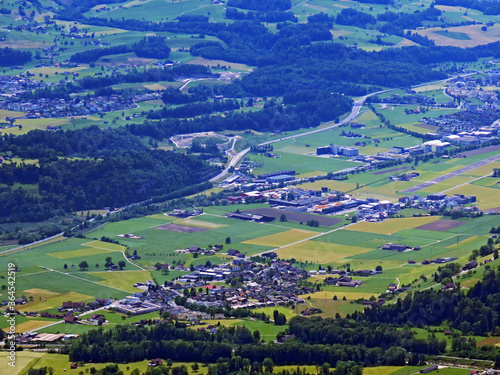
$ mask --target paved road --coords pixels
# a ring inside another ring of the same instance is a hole
[[[342,125],[354,119],[358,116],[366,98],[373,95],[379,94],[389,90],[385,90],[379,92],[370,94],[362,97],[356,101],[355,101],[351,112],[348,117],[341,121],[337,123],[332,123],[324,127],[299,134],[280,138],[261,143],[257,146],[262,146],[272,144],[284,140],[292,139],[329,130]],[[239,161],[251,150],[248,148],[235,155],[230,161],[230,162],[222,172],[216,176],[210,179],[210,182],[214,182],[219,181],[226,177],[229,173],[229,169],[236,166]]]
[[[223,171],[216,176],[210,179],[210,182],[214,182],[222,179],[226,177],[226,175],[230,174],[229,169],[232,167],[236,166],[239,161],[250,151],[250,148],[246,148],[248,149],[243,150],[233,157],[231,159],[229,163]]]
[[[65,233],[63,232],[57,234],[47,238],[40,240],[24,245],[19,246],[11,249],[0,252],[0,256],[5,254],[23,249],[25,249],[51,240],[61,236]]]
[[[446,180],[452,178],[469,171],[500,159],[500,154],[498,154],[470,165],[462,168],[455,171],[438,177],[434,179],[420,184],[410,188],[403,191],[403,193],[413,193],[433,185]]]
[[[348,117],[341,121],[337,123],[331,122],[331,125],[295,135],[293,135],[261,143],[259,146],[269,145],[270,144],[284,140],[293,139],[308,135],[317,133],[332,129],[340,126],[355,119],[360,113],[361,108],[363,105],[367,97],[382,93],[389,90],[386,90],[374,93],[362,97],[356,101],[355,101],[351,112]]]

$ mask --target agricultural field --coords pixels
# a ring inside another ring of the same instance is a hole
[[[212,60],[199,57],[190,61],[189,63],[192,64],[204,65],[216,70],[220,67],[226,66],[227,68],[234,72],[249,72],[253,70],[253,67],[245,64],[230,62],[222,60]]]
[[[15,122],[14,127],[10,127],[2,129],[0,129],[0,134],[5,133],[5,134],[20,135],[25,134],[32,130],[41,129],[46,129],[48,125],[55,126],[59,126],[66,125],[70,123],[70,119],[64,118],[43,118],[38,119],[17,119]]]
[[[287,169],[292,165],[299,175],[323,174],[357,166],[358,164],[340,157],[316,157],[316,147],[332,144],[344,146],[354,146],[358,142],[366,142],[366,147],[359,147],[360,154],[373,154],[390,150],[395,145],[407,147],[419,144],[421,140],[412,136],[391,130],[381,124],[379,119],[370,111],[365,111],[356,121],[364,122],[366,127],[361,129],[352,129],[347,125],[332,129],[323,132],[277,142],[273,144],[273,152],[279,157],[271,158],[260,155],[250,155],[250,159],[263,164],[262,168],[255,169],[254,173],[260,174]],[[361,135],[361,137],[347,137],[341,136],[341,132],[351,132]]]
[[[275,158],[271,158],[261,155],[251,155],[250,158],[256,162],[263,164],[262,168],[255,169],[255,173],[261,174],[288,169],[291,164],[298,173],[307,173],[315,171],[321,171],[323,175],[329,172],[334,172],[353,167],[358,166],[359,164],[340,158],[330,157],[320,157],[298,154],[275,150],[274,153],[279,157]],[[310,151],[315,153],[315,148]]]
[[[63,375],[67,374],[76,375],[81,371],[86,372],[92,368],[99,370],[113,363],[104,363],[88,364],[85,366],[74,369],[70,369],[70,363],[68,355],[38,352],[23,351],[17,353],[17,364],[15,368],[9,367],[6,352],[0,352],[0,364],[7,372],[2,373],[6,375],[13,375],[24,374],[29,368],[38,369],[44,367],[52,367],[54,375]],[[141,373],[145,373],[148,369],[149,360],[124,364],[118,364],[119,370],[123,371],[124,375],[130,375],[133,370],[138,369]],[[186,362],[173,362],[173,366],[180,366],[184,365],[187,369],[189,375],[206,375],[208,372],[208,366],[200,362],[198,371],[193,371],[191,367],[194,363]],[[309,374],[316,374],[316,366],[310,365],[303,366],[275,366],[273,371],[280,372],[283,370],[294,370],[298,367],[302,370]],[[370,374],[383,375],[393,374],[389,370],[396,370],[400,367],[381,367],[381,372],[370,372]]]
[[[101,326],[103,330],[110,330],[121,324],[130,324],[141,320],[156,319],[160,318],[158,312],[154,312],[136,316],[127,316],[119,313],[102,310],[98,312],[103,315],[107,322]],[[84,320],[89,318],[89,315],[82,315],[83,322],[71,325],[61,322],[37,329],[37,332],[42,333],[59,333],[63,332],[69,334],[76,334],[80,335],[95,329],[95,326]],[[48,323],[58,322],[60,320],[54,320]]]
[[[7,358],[8,352],[2,351],[0,354],[0,366],[2,369],[2,373],[6,375],[15,375],[22,374],[23,369],[31,366],[30,365],[36,363],[40,358],[46,354],[39,352],[22,351],[16,353],[16,366],[14,367],[7,365],[11,361]]]
[[[430,28],[417,31],[418,34],[425,36],[434,41],[438,46],[453,46],[466,48],[495,42],[500,40],[499,30],[500,32],[500,25],[496,24],[495,25],[486,27],[487,30],[483,30],[483,25],[473,25],[450,27],[446,29],[436,28]]]
[[[53,311],[65,301],[92,301],[96,298],[121,298],[138,290],[132,287],[133,283],[147,279],[149,274],[127,261],[124,271],[108,272],[103,272],[105,259],[110,255],[115,262],[125,259],[123,253],[125,248],[121,246],[97,241],[89,241],[84,239],[72,238],[50,244],[16,252],[0,257],[0,262],[3,270],[7,270],[7,264],[13,262],[19,267],[20,271],[16,276],[16,291],[18,296],[25,295],[29,302],[19,307],[19,311]],[[88,272],[80,271],[78,265],[85,260],[89,266]],[[2,271],[1,277],[5,277],[7,271]]]
[[[446,160],[437,158],[431,159],[426,163],[415,165],[403,164],[399,167],[391,167],[372,172],[362,173],[348,176],[348,180],[339,181],[331,180],[322,180],[301,184],[300,187],[310,189],[319,189],[323,187],[351,194],[356,198],[374,197],[383,200],[395,201],[402,196],[409,195],[404,191],[415,186],[432,180],[446,174],[451,173],[492,156],[496,155],[496,149],[492,148],[483,153],[472,154],[465,158],[454,158]],[[495,161],[476,168],[465,171],[458,175],[423,188],[414,193],[424,196],[437,192],[443,192],[449,195],[458,194],[470,194],[478,196],[476,204],[480,209],[489,209],[499,207],[496,184],[497,180],[491,178],[485,180],[481,178],[492,174],[494,168],[498,168],[499,162]],[[389,176],[406,173],[410,170],[420,175],[410,181],[390,181]],[[473,193],[477,187],[477,194]]]
[[[298,241],[303,240],[312,236],[317,235],[317,233],[308,231],[295,229],[291,229],[291,230],[276,234],[262,237],[242,242],[245,243],[257,245],[278,247],[289,244],[289,243]]]
[[[378,117],[371,110],[365,110],[355,121],[366,124],[364,128],[356,129],[352,129],[349,125],[345,125],[319,133],[312,134],[297,138],[274,143],[273,146],[275,151],[280,151],[305,155],[306,154],[316,154],[315,148],[330,144],[334,144],[344,146],[354,146],[356,142],[366,142],[367,147],[360,147],[360,154],[371,154],[379,152],[387,151],[394,145],[401,143],[406,146],[412,146],[418,144],[420,140],[399,132],[391,130],[382,125]],[[351,132],[361,135],[363,137],[346,137],[341,135],[342,132],[348,133]],[[375,147],[375,139],[381,142]],[[392,144],[383,145],[387,141]]]
[[[154,279],[160,283],[177,275],[173,270],[167,276],[153,269],[153,265],[158,262],[171,264],[181,262],[188,266],[202,264],[209,260],[215,265],[231,259],[224,255],[227,248],[235,248],[248,255],[256,254],[290,242],[310,238],[330,228],[326,227],[313,228],[291,222],[250,223],[224,217],[225,213],[237,209],[233,207],[221,206],[210,209],[203,215],[194,218],[182,219],[159,214],[131,220],[111,223],[88,234],[86,238],[71,238],[54,243],[8,254],[0,258],[0,263],[5,271],[9,262],[15,262],[21,271],[16,276],[18,293],[25,296],[30,300],[19,309],[25,311],[53,311],[65,301],[72,300],[90,301],[96,298],[122,297],[140,290],[133,287],[134,283]],[[194,245],[204,247],[217,243],[224,243],[224,251],[214,256],[202,256],[195,258],[190,254],[174,252],[178,249],[184,249]],[[135,249],[142,258],[135,263],[127,262],[123,271],[104,271],[104,259],[110,256],[115,263],[124,259],[125,249],[131,254]],[[121,245],[94,240],[104,236],[120,241]],[[84,272],[79,269],[79,264],[85,260],[89,266]],[[187,229],[180,232],[164,226],[173,224],[178,228]],[[245,205],[245,208],[253,209],[266,206],[262,205]],[[123,234],[134,234],[137,238],[117,237]],[[341,224],[341,219],[329,219],[336,223]],[[230,245],[224,242],[229,236],[231,240]]]
[[[356,289],[331,287],[335,291],[339,290],[343,291],[379,294],[383,292],[390,282],[410,283],[422,274],[433,272],[439,265],[422,266],[418,263],[425,259],[434,259],[438,257],[458,257],[457,262],[465,264],[472,249],[478,248],[487,242],[489,229],[498,221],[492,216],[484,216],[477,219],[466,218],[456,221],[435,217],[417,217],[401,219],[390,219],[380,223],[358,223],[291,246],[284,246],[276,251],[281,259],[294,259],[299,262],[309,262],[309,269],[318,269],[315,265],[330,266],[335,269],[350,267],[354,269],[373,269],[380,264],[385,271],[381,274],[362,279],[363,284]],[[421,250],[416,250],[401,252],[378,249],[389,242],[411,246],[419,246]],[[321,280],[325,276],[314,276],[311,280]],[[407,264],[411,259],[417,264]]]
[[[132,12],[137,18],[152,21],[164,21],[171,20],[186,13],[188,14],[210,16],[211,21],[220,22],[224,21],[225,17],[224,5],[220,4],[212,5],[209,1],[189,0],[180,2],[156,0],[140,1],[125,1],[124,3],[112,4],[105,6],[96,6],[90,11],[85,14],[91,17],[119,18],[123,17],[128,18]],[[107,10],[101,10],[105,7]]]
[[[386,235],[391,235],[397,232],[408,229],[412,229],[420,226],[427,225],[434,222],[439,220],[439,217],[435,216],[427,216],[425,217],[419,217],[399,219],[391,219],[376,223],[362,222],[358,223],[355,225],[350,226],[345,230],[352,230],[360,232],[365,232],[376,233]]]
[[[455,113],[457,110],[438,108],[431,108],[424,112],[416,114],[405,114],[405,109],[417,109],[417,106],[408,106],[389,106],[378,111],[386,117],[393,125],[399,126],[423,134],[432,131],[421,127],[419,121],[425,117],[438,117],[441,115],[445,115]],[[403,147],[407,147],[405,144],[397,144],[393,142],[393,145],[399,145]]]

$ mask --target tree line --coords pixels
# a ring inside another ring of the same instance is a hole
[[[438,5],[457,6],[479,10],[487,15],[496,15],[500,14],[500,3],[495,1],[481,0],[437,0],[434,2]]]
[[[170,48],[166,45],[164,37],[150,36],[142,39],[138,42],[131,45],[120,45],[104,48],[98,48],[87,50],[73,54],[70,59],[71,62],[80,63],[89,63],[97,61],[100,57],[108,55],[123,54],[133,52],[139,57],[163,59],[168,59],[170,50]]]
[[[0,48],[0,66],[5,66],[22,65],[32,60],[32,55],[29,51],[24,51],[7,47],[3,48]]]

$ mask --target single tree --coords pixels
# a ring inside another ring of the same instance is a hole
[[[273,369],[275,364],[274,363],[271,358],[265,358],[262,364],[266,372],[271,373],[273,373]]]

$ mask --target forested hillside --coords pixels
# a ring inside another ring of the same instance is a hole
[[[7,164],[0,168],[0,183],[5,185],[0,190],[0,221],[6,222],[27,221],[42,221],[74,211],[100,207],[120,207],[139,201],[172,197],[194,192],[189,188],[207,180],[217,172],[202,161],[193,157],[160,150],[154,152],[143,146],[138,138],[123,130],[102,130],[96,127],[81,130],[61,132],[34,131],[22,136],[3,136],[0,140],[0,151],[10,152],[23,158],[38,159],[39,165],[22,163],[18,164]],[[37,187],[35,191],[12,187],[16,184],[26,184]]]

